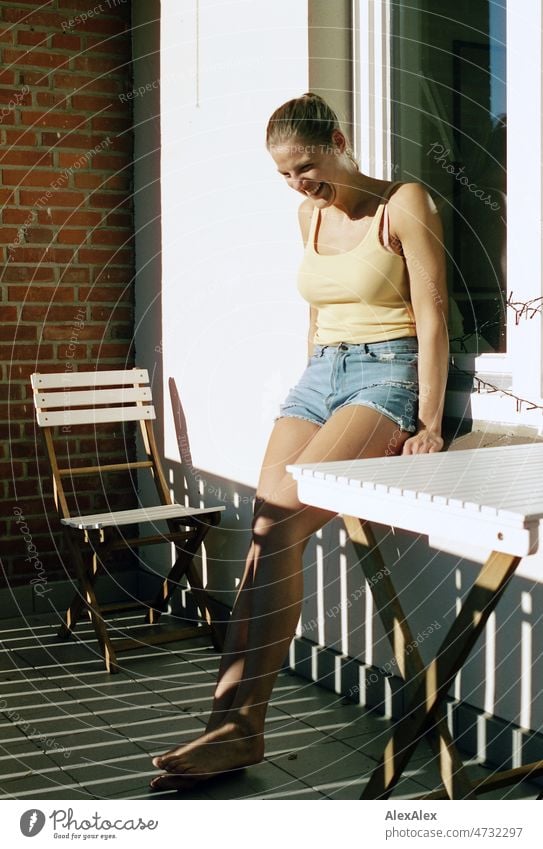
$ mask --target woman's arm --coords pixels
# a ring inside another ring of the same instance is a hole
[[[312,215],[314,207],[313,203],[308,198],[301,203],[299,210],[299,221],[304,247],[306,246],[309,235]],[[311,306],[309,313],[308,348],[308,359],[312,356],[314,344],[313,340],[316,332],[317,312],[316,308]]]
[[[389,208],[391,227],[401,242],[409,274],[411,298],[419,343],[419,408],[417,433],[404,442],[403,453],[408,454],[439,452],[443,446],[441,430],[449,357],[449,347],[447,327],[448,296],[447,292],[442,227],[436,207],[428,192],[418,183],[408,183],[401,187],[391,199]]]

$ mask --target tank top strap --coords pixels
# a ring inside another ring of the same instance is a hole
[[[310,249],[314,249],[315,241],[315,236],[316,230],[320,215],[320,211],[318,207],[314,206],[312,214],[306,247]]]
[[[382,230],[382,234],[383,238],[382,243],[384,247],[390,250],[389,218],[387,206],[392,190],[397,186],[401,184],[401,181],[395,181],[385,190],[381,203],[380,203],[375,217],[376,219],[377,234],[379,240],[379,234],[381,230],[381,220],[383,225]]]

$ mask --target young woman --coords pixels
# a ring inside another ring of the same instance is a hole
[[[433,201],[420,183],[393,183],[368,177],[359,170],[334,112],[320,97],[310,93],[281,105],[268,121],[267,146],[280,174],[303,198],[298,216],[306,249],[299,273],[299,290],[310,303],[309,364],[296,387],[290,391],[271,434],[257,490],[252,541],[241,586],[232,614],[209,721],[204,735],[153,759],[153,764],[163,772],[150,783],[154,789],[184,789],[220,773],[259,762],[264,756],[263,730],[267,704],[302,610],[302,554],[310,536],[332,518],[332,513],[299,503],[295,482],[285,470],[286,465],[438,451],[442,448],[441,423],[448,362],[447,303],[441,224]]]

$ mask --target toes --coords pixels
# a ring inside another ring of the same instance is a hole
[[[150,788],[155,791],[172,790],[180,791],[194,788],[194,780],[180,776],[170,775],[165,774],[153,778],[150,783]]]

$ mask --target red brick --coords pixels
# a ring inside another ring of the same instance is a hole
[[[102,361],[106,359],[117,360],[121,360],[121,364],[126,364],[126,368],[133,362],[133,352],[130,352],[128,344],[114,343],[105,343],[101,345],[90,345],[90,356],[94,358],[100,358]],[[124,363],[122,362],[125,357]]]
[[[133,309],[129,306],[116,305],[115,307],[93,306],[91,308],[91,320],[101,322],[106,322],[121,320],[132,321],[134,316]]]
[[[14,242],[18,244],[22,237],[22,234],[20,233],[18,228],[14,228],[10,227],[0,226],[0,244],[8,245]]]
[[[46,205],[49,207],[67,207],[73,210],[81,205],[85,203],[86,198],[85,194],[81,192],[74,192],[51,189],[49,197],[46,197],[46,192],[42,191],[32,191],[22,189],[19,194],[22,206],[29,206],[33,207],[37,204]]]
[[[31,224],[35,219],[31,211],[27,210],[8,207],[2,210],[2,220],[4,223],[19,224]]]
[[[43,328],[43,338],[49,341],[70,341],[73,337],[77,337],[77,342],[89,340],[100,340],[104,334],[104,325],[97,325],[89,324],[82,328],[78,327],[74,327],[72,323],[65,325],[53,325],[48,322]],[[72,321],[76,320],[72,316]]]
[[[27,266],[16,266],[9,263],[3,269],[2,278],[3,282],[29,282],[36,283],[45,282],[45,283],[54,281],[56,274],[55,269],[41,266],[37,267]],[[19,298],[13,298],[15,301]],[[12,299],[10,295],[8,299]]]
[[[78,188],[85,188],[117,191],[118,190],[127,190],[131,181],[130,173],[127,168],[125,171],[107,176],[101,174],[80,172],[73,176],[74,182],[74,186]]]
[[[8,29],[0,29],[0,43],[7,44],[14,44],[14,37],[15,33],[13,27]]]
[[[36,327],[23,325],[22,324],[14,325],[0,324],[0,340],[5,341],[12,341],[16,344],[21,341],[37,340],[37,331]]]
[[[34,131],[30,130],[25,131],[16,129],[7,129],[1,132],[5,133],[5,137],[2,135],[2,143],[9,147],[18,145],[22,147],[35,146],[38,142],[38,133]]]
[[[104,77],[88,76],[84,75],[64,72],[58,72],[53,75],[53,86],[55,90],[62,89],[67,89],[72,92],[85,93],[93,91],[98,91],[103,94],[110,93],[115,93],[121,90],[122,86],[122,81]]]
[[[99,223],[102,219],[101,213],[97,211],[89,211],[81,209],[77,210],[67,209],[52,209],[50,210],[39,210],[38,215],[38,222],[44,224],[49,224],[92,227]]]
[[[57,235],[57,242],[60,244],[72,244],[80,246],[84,244],[89,234],[88,230],[62,228]]]
[[[35,322],[40,323],[45,320],[50,321],[74,321],[76,312],[80,309],[73,304],[69,306],[60,305],[30,304],[22,306],[21,317],[21,321]]]
[[[74,266],[70,266],[63,270],[61,274],[61,282],[64,284],[70,283],[81,284],[81,283],[85,284],[89,282],[90,278],[90,269],[86,267]]]
[[[41,143],[52,148],[80,148],[88,150],[94,147],[96,143],[96,136],[78,134],[74,132],[66,133],[60,136],[56,133],[48,132],[41,133]]]
[[[112,250],[93,248],[81,248],[78,252],[78,262],[85,264],[112,263],[118,265],[128,265],[131,260],[131,255],[129,250],[121,249],[110,249]]]
[[[25,90],[22,88],[0,88],[0,104],[4,105],[4,108],[14,109],[19,106],[32,104],[32,94],[30,90]],[[2,116],[5,120],[5,115]]]
[[[41,45],[45,48],[50,46],[48,41],[50,34],[42,31],[18,30],[17,33],[17,43],[23,45]]]
[[[68,100],[66,95],[47,91],[41,91],[36,93],[36,101],[38,106],[42,106],[50,108],[55,107],[68,108]]]
[[[56,248],[48,247],[44,248],[22,247],[18,246],[10,249],[10,261],[17,263],[69,263],[73,257],[73,251],[65,248]]]
[[[18,49],[4,48],[4,63],[26,66],[52,68],[59,68],[67,65],[70,59],[68,56],[56,53],[31,50],[25,52]]]
[[[117,246],[121,247],[131,244],[134,235],[132,230],[96,229],[91,232],[91,240],[92,244],[97,244]]]
[[[32,361],[36,362],[42,358],[52,357],[54,353],[53,345],[39,345],[39,347],[35,344],[20,344],[16,342],[12,345],[8,344],[0,344],[0,356],[4,359],[10,359],[14,358],[18,361]],[[12,409],[12,414],[15,418],[15,413]]]
[[[12,204],[15,199],[15,192],[11,189],[9,190],[0,188],[0,202],[3,206],[8,204]]]
[[[115,154],[97,154],[92,159],[91,165],[94,170],[101,170],[106,171],[110,170],[116,173],[120,170],[128,165],[126,155],[121,153]]]
[[[93,283],[112,284],[119,283],[124,284],[128,283],[131,279],[128,274],[127,269],[123,268],[109,267],[104,269],[96,268],[94,274]]]
[[[2,179],[4,185],[21,186],[37,186],[50,187],[51,185],[60,174],[55,173],[55,171],[45,171],[34,168],[30,170],[2,168]]]
[[[86,55],[73,58],[73,64],[76,71],[95,73],[115,73],[125,76],[129,70],[129,62],[128,58],[121,57],[119,58],[97,57]]]
[[[15,72],[11,69],[2,69],[0,72],[0,85],[13,85],[15,81]]]
[[[52,165],[52,153],[46,150],[33,150],[10,149],[0,152],[0,163],[4,165],[22,165],[31,167],[36,165],[47,166]]]
[[[104,209],[115,209],[116,212],[119,209],[131,209],[131,199],[127,197],[125,193],[113,192],[109,193],[99,192],[94,192],[89,197],[89,204],[94,207],[100,207]]]
[[[50,72],[45,71],[35,71],[25,68],[19,72],[19,81],[21,85],[27,85],[33,88],[39,87],[50,88]]]
[[[62,23],[65,19],[65,15],[56,13],[41,11],[46,8],[45,4],[39,4],[38,9],[29,11],[26,9],[10,8],[7,4],[3,9],[3,16],[5,21],[9,21],[14,23],[18,22],[23,23],[28,26],[36,26],[51,27],[62,31]]]
[[[104,222],[107,227],[114,227],[133,228],[133,220],[131,215],[123,213],[118,213],[117,212],[108,214]]]
[[[81,36],[62,33],[56,33],[52,38],[52,45],[53,49],[60,49],[80,52],[81,48]]]
[[[89,35],[87,37],[87,48],[95,53],[115,53],[123,55],[126,55],[127,49],[127,36],[122,32],[115,37],[107,39]]]
[[[22,124],[38,127],[54,127],[60,129],[82,129],[88,124],[89,118],[86,116],[80,116],[72,114],[60,112],[42,112],[21,110],[21,120]]]
[[[24,286],[9,286],[8,291],[8,300],[20,303],[27,303],[29,302],[47,304],[55,302],[74,302],[74,289],[70,286],[60,286],[56,287],[48,286],[33,285],[28,287]]]
[[[93,132],[104,131],[121,132],[130,130],[131,126],[131,118],[127,110],[126,117],[111,117],[107,115],[94,116],[91,121],[91,127]]]
[[[102,97],[97,95],[85,94],[73,94],[71,100],[74,110],[83,111],[101,112],[107,109],[114,111],[125,111],[117,97]]]
[[[96,285],[91,287],[80,287],[79,292],[79,298],[83,303],[90,302],[96,302],[117,303],[117,302],[122,291],[122,287],[116,286],[109,287]],[[129,274],[123,269],[124,274],[123,279],[124,283],[129,283]]]
[[[18,310],[16,306],[12,306],[0,305],[0,321],[5,322],[12,322],[18,320]]]
[[[57,5],[60,10],[67,10],[72,18],[78,12],[87,12],[90,7],[89,0],[58,0]],[[112,14],[118,10],[113,4],[113,0],[111,3],[111,8],[105,3],[100,11],[104,14]],[[120,2],[119,7],[119,11],[125,4]],[[65,12],[65,18],[69,16]]]
[[[29,227],[26,232],[26,241],[29,243],[39,243],[37,244],[51,243],[55,236],[55,231],[49,228],[46,228],[34,226],[35,227]]]

